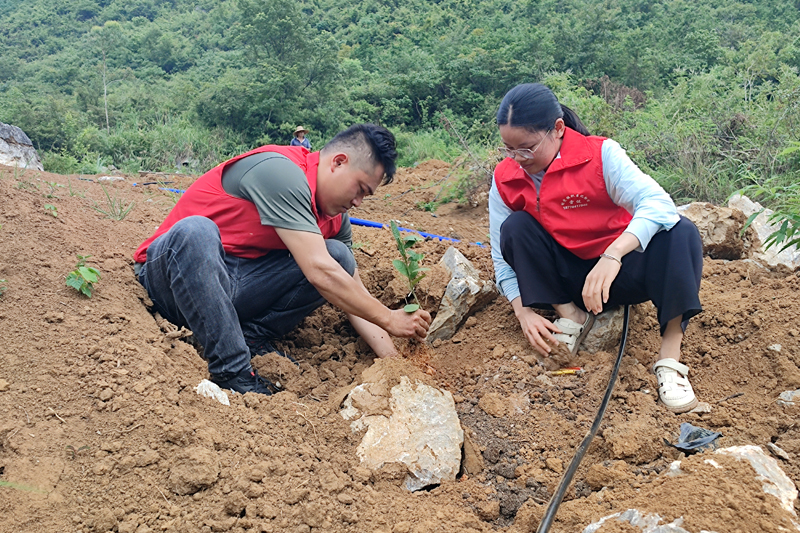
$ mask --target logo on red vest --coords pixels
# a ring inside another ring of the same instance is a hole
[[[562,200],[561,205],[563,209],[574,209],[576,208],[587,207],[590,201],[588,197],[584,195],[580,194],[573,194],[567,196]]]

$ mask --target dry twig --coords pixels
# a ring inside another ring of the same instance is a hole
[[[61,417],[58,414],[52,407],[48,407],[48,408],[53,414],[53,415],[63,423],[66,424],[66,421]]]

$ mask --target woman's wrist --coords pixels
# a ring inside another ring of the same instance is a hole
[[[615,261],[616,262],[617,262],[621,267],[622,263],[621,257],[616,256],[612,254],[605,252],[600,254],[600,257]]]

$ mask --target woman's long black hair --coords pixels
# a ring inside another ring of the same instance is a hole
[[[498,125],[506,125],[525,128],[533,132],[552,130],[556,120],[562,117],[566,126],[586,136],[591,134],[574,111],[559,102],[553,92],[547,87],[538,83],[527,83],[518,85],[509,91],[504,97],[498,110],[496,119]]]

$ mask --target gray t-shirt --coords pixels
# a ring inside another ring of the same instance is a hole
[[[222,179],[223,190],[232,196],[252,201],[256,207],[263,225],[321,234],[311,206],[312,199],[310,186],[302,169],[285,156],[270,152],[263,152],[240,159],[224,169]],[[352,234],[349,216],[345,213],[340,231],[334,238],[352,248]]]

